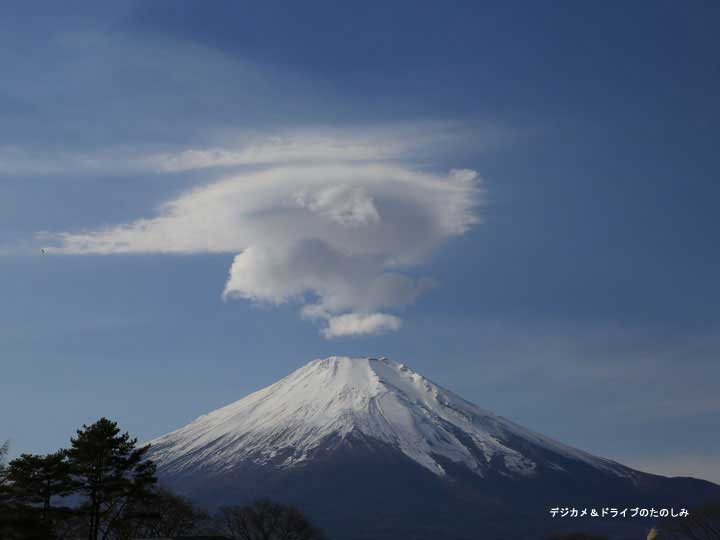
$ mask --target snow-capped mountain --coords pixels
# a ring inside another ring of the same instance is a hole
[[[353,522],[352,531],[365,538],[406,537],[473,538],[461,523],[494,507],[495,524],[482,523],[500,539],[506,523],[507,534],[518,538],[519,527],[546,517],[547,507],[602,499],[609,507],[643,496],[642,502],[686,492],[680,481],[649,475],[556,442],[475,405],[436,384],[402,364],[387,359],[333,357],[313,361],[279,381],[236,402],[205,415],[186,426],[150,442],[162,482],[209,505],[222,505],[267,496],[291,501],[311,511],[339,537],[352,537],[340,528]],[[357,520],[357,509],[385,517],[385,522]],[[699,494],[719,488],[710,483],[688,479]],[[518,508],[513,511],[502,505],[512,504]]]
[[[633,476],[630,470],[614,462],[595,457],[538,435],[492,413],[481,409],[399,363],[387,359],[332,357],[313,361],[279,381],[234,403],[203,416],[186,426],[152,442],[155,460],[165,471],[175,473],[196,469],[221,472],[246,461],[261,465],[272,464],[280,468],[300,467],[330,436],[342,440],[354,432],[390,445],[433,473],[442,477],[446,472],[439,459],[443,457],[482,476],[489,466],[501,467],[506,474],[534,475],[538,465],[531,452],[523,448],[514,448],[510,441],[520,439],[551,454],[584,462],[599,469],[621,476]],[[547,466],[563,469],[559,463],[550,462]]]

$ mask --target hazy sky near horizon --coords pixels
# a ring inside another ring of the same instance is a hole
[[[563,442],[653,473],[703,477],[720,483],[720,274],[717,142],[720,138],[720,71],[717,3],[435,2],[155,2],[8,2],[0,24],[0,438],[10,438],[13,453],[50,451],[66,443],[75,428],[105,415],[143,439],[151,439],[280,378],[313,358],[331,355],[390,356],[482,406]]]

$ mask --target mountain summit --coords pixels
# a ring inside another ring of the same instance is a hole
[[[533,476],[541,466],[562,470],[561,462],[567,459],[577,460],[609,473],[632,478],[632,471],[616,463],[589,455],[527,430],[501,417],[480,408],[432,382],[404,365],[387,359],[332,357],[313,361],[279,381],[234,403],[199,418],[184,428],[153,441],[154,459],[168,472],[178,473],[196,468],[221,472],[246,461],[283,468],[299,467],[332,439],[336,443],[356,434],[382,442],[394,448],[436,475],[444,476],[447,472],[441,463],[446,460],[462,465],[482,478],[490,467],[509,475]]]
[[[686,507],[691,501],[681,496],[690,490],[691,499],[701,501],[711,492],[720,497],[720,487],[700,480],[664,478],[643,473],[557,442],[480,408],[401,364],[385,358],[332,357],[313,361],[279,381],[236,402],[201,417],[185,427],[152,441],[151,451],[163,482],[209,506],[228,504],[263,497],[273,497],[300,505],[327,526],[336,538],[476,538],[479,527],[502,539],[547,526],[548,507],[598,502],[606,506],[681,501]]]

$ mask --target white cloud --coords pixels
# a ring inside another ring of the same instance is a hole
[[[305,317],[330,321],[348,314],[362,315],[367,321],[383,321],[388,330],[398,325],[371,316],[411,304],[431,282],[406,275],[408,267],[421,265],[444,240],[463,233],[477,221],[474,208],[479,198],[477,175],[472,170],[439,174],[419,171],[441,157],[469,155],[507,145],[521,133],[516,128],[471,118],[458,122],[414,121],[344,127],[327,126],[355,107],[329,85],[304,73],[259,63],[197,44],[138,39],[94,33],[61,32],[32,43],[32,63],[9,51],[15,69],[6,92],[24,105],[22,114],[4,124],[0,139],[0,177],[56,177],[59,182],[103,182],[109,177],[131,176],[138,182],[152,175],[180,178],[182,182],[196,181],[201,175],[217,181],[181,194],[142,219],[77,230],[38,234],[49,253],[81,254],[222,252],[236,254],[223,296],[272,303],[298,302]],[[355,325],[375,332],[378,322]],[[48,109],[47,100],[63,105]],[[40,81],[37,72],[50,74]],[[126,84],[118,84],[118,72]]]
[[[322,238],[301,239],[284,249],[251,246],[235,257],[223,295],[228,298],[242,298],[262,302],[280,304],[296,299],[302,299],[308,291],[317,297],[316,303],[305,303],[304,315],[314,318],[326,317],[330,314],[352,309],[368,311],[383,307],[400,306],[412,303],[427,286],[426,280],[416,280],[398,273],[385,271],[381,254],[355,255],[336,249]]]
[[[401,128],[386,125],[384,134],[376,132],[365,134],[348,134],[340,130],[331,130],[319,128],[303,130],[290,129],[264,135],[240,132],[231,136],[232,142],[202,146],[180,146],[168,152],[159,152],[146,148],[139,148],[128,145],[115,145],[87,151],[68,150],[62,151],[13,145],[0,145],[0,168],[3,174],[49,175],[63,173],[103,173],[111,171],[166,173],[176,173],[202,169],[276,165],[294,163],[366,162],[396,159],[420,143],[417,133],[408,133],[402,138],[388,135],[387,131],[393,132]]]
[[[243,167],[276,166],[293,164],[346,163],[412,161],[418,158],[429,159],[445,151],[447,147],[458,148],[471,147],[476,151],[494,147],[507,141],[510,132],[490,125],[470,130],[449,122],[417,122],[413,123],[390,123],[362,129],[336,128],[321,126],[298,128],[289,127],[268,131],[238,128],[205,137],[211,139],[204,144],[170,143],[136,144],[118,143],[80,148],[68,148],[40,145],[0,144],[0,175],[44,176],[62,174],[76,174],[99,175],[110,173],[151,173],[156,174],[179,173],[214,168],[235,169]]]
[[[299,192],[295,199],[298,205],[338,223],[346,225],[376,223],[381,220],[372,198],[363,188],[344,186],[331,186],[314,193]]]
[[[382,313],[375,313],[367,315],[355,313],[350,313],[329,318],[327,327],[322,332],[325,337],[330,338],[368,334],[378,334],[390,331],[396,331],[401,327],[402,322],[398,317]]]
[[[274,165],[286,163],[299,163],[384,160],[398,157],[420,142],[418,133],[399,126],[386,126],[384,130],[365,133],[348,133],[344,130],[323,128],[307,129],[291,129],[262,137],[255,134],[239,135],[235,142],[221,146],[191,148],[168,153],[153,154],[144,158],[143,162],[147,167],[160,172],[175,172],[212,167],[225,167],[255,165]],[[398,131],[407,131],[405,139],[396,135]]]
[[[476,206],[480,203],[479,179],[473,170],[454,170],[444,174],[419,171],[406,165],[378,161],[332,162],[320,164],[293,163],[257,171],[235,173],[213,183],[191,190],[160,206],[157,216],[105,228],[81,232],[62,232],[42,237],[52,244],[47,251],[69,254],[236,252],[222,296],[273,304],[295,302],[301,305],[303,317],[326,321],[325,337],[376,333],[399,329],[400,319],[383,311],[412,304],[431,284],[431,280],[407,276],[407,268],[421,265],[441,243],[477,224]],[[345,155],[353,155],[352,143],[348,143]],[[346,143],[341,140],[334,143],[340,148]]]

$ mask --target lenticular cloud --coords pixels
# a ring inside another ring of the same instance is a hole
[[[474,211],[479,201],[477,173],[469,170],[453,170],[446,174],[431,174],[396,165],[352,164],[319,166],[288,166],[235,175],[185,193],[160,207],[158,216],[100,230],[54,235],[59,244],[52,250],[70,254],[236,252],[223,293],[223,297],[277,305],[292,302],[300,305],[302,317],[323,322],[322,334],[329,338],[394,331],[401,327],[401,319],[388,312],[412,303],[431,284],[430,280],[408,276],[407,269],[420,266],[443,241],[467,231],[478,219]]]

